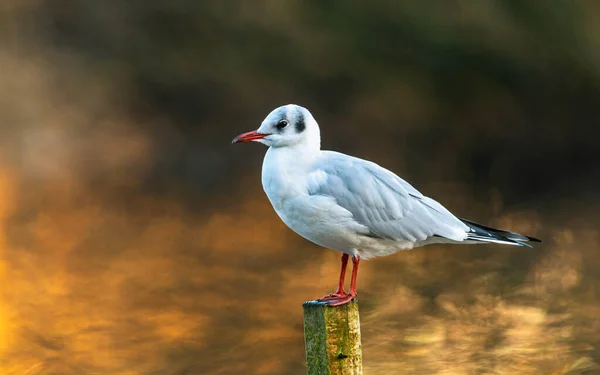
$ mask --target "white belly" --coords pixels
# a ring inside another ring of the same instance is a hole
[[[415,248],[415,243],[408,241],[398,241],[365,236],[366,228],[352,219],[351,213],[336,204],[332,198],[321,196],[303,196],[284,202],[277,206],[273,205],[277,213],[285,224],[295,232],[306,239],[320,246],[352,255],[358,254],[365,259],[392,254],[400,250]]]
[[[295,198],[286,200],[277,205],[273,204],[275,210],[285,224],[294,231],[308,240],[321,246],[348,253],[353,254],[361,242],[357,230],[365,229],[353,221],[351,213],[341,207],[336,205],[332,198],[321,196],[311,196],[303,195]]]

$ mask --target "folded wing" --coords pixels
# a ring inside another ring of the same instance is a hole
[[[419,242],[435,236],[442,237],[455,241],[464,241],[470,228],[441,205],[432,199],[424,196],[400,177],[374,163],[335,152],[324,152],[323,157],[315,165],[309,176],[308,191],[310,195],[322,195],[334,198],[338,205],[352,213],[354,220],[366,227],[370,236],[401,241]]]

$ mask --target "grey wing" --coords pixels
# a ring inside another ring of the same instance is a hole
[[[367,235],[389,239],[416,242],[423,241],[430,237],[437,236],[456,241],[462,241],[467,237],[468,227],[436,201],[423,195],[400,177],[374,163],[334,152],[325,152],[324,157],[317,162],[309,178],[308,191],[309,195],[321,195],[333,197],[337,204],[352,213],[354,220],[369,229]]]

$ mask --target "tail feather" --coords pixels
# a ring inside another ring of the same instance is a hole
[[[470,228],[467,239],[478,242],[484,242],[504,244],[511,245],[532,247],[525,242],[542,242],[541,240],[513,232],[488,227],[465,219],[459,219]]]

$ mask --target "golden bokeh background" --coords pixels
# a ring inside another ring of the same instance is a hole
[[[0,375],[66,374],[156,375],[212,374],[305,374],[301,302],[334,291],[340,256],[301,239],[280,222],[260,188],[260,168],[264,148],[258,144],[230,146],[232,136],[256,128],[271,108],[292,102],[308,106],[322,126],[323,146],[380,162],[463,217],[542,238],[544,242],[533,249],[492,246],[432,246],[364,262],[359,279],[365,374],[600,374],[600,238],[598,224],[600,177],[600,53],[599,6],[592,2],[444,1],[349,5],[345,2],[271,1],[196,2],[191,0],[130,2],[83,0],[4,0],[0,12]]]

